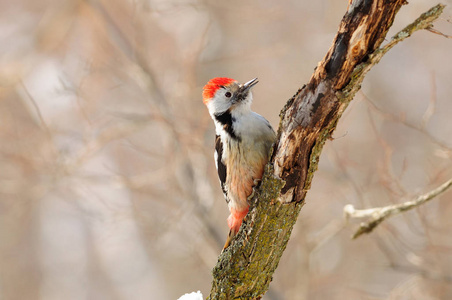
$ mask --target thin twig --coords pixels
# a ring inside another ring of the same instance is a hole
[[[50,130],[47,124],[44,119],[40,109],[34,98],[29,91],[22,80],[21,79],[19,83],[22,88],[29,99],[35,110],[38,118],[42,127],[48,136],[51,137],[52,135]]]
[[[148,125],[149,125],[150,120],[144,119],[137,119],[132,122],[124,123],[120,123],[112,126],[108,128],[103,131],[96,137],[88,141],[84,147],[75,155],[72,157],[68,158],[64,165],[64,169],[66,174],[70,174],[83,165],[86,161],[90,159],[99,151],[110,142],[131,134],[138,131]]]
[[[369,54],[369,59],[366,61],[356,66],[351,77],[354,78],[343,91],[346,94],[354,95],[360,88],[360,84],[369,70],[375,65],[379,63],[385,54],[397,44],[409,37],[415,32],[421,30],[432,28],[432,23],[440,16],[444,9],[445,5],[441,4],[438,4],[419,16],[413,23],[408,25],[391,38],[389,42],[383,46],[375,50],[373,53]]]
[[[447,35],[437,30],[432,27],[427,28],[425,29],[435,34],[437,34],[447,38],[452,39],[452,36],[451,35]]]
[[[344,207],[344,215],[347,220],[351,218],[370,218],[368,221],[361,223],[357,231],[353,234],[352,238],[354,239],[365,233],[370,233],[374,229],[382,222],[389,217],[417,207],[431,200],[447,190],[452,186],[452,179],[450,179],[437,188],[425,194],[419,196],[413,200],[405,202],[400,204],[361,210],[355,209],[353,205],[349,204]]]
[[[442,151],[450,152],[452,150],[450,146],[441,141],[432,135],[421,126],[423,125],[416,125],[408,122],[403,118],[390,111],[386,111],[376,105],[373,100],[363,93],[361,93],[365,101],[370,104],[370,108],[376,111],[383,116],[387,120],[399,123],[405,126],[410,129],[415,130],[426,136],[431,142],[440,147]]]
[[[436,76],[434,72],[431,72],[430,79],[431,84],[429,104],[422,118],[422,122],[420,128],[425,129],[430,119],[433,115],[434,114],[436,109],[437,95]]]

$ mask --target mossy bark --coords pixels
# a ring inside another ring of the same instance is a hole
[[[252,200],[250,210],[232,244],[219,257],[218,262],[213,271],[213,283],[209,299],[260,299],[268,289],[274,272],[287,245],[292,230],[311,184],[324,144],[331,136],[343,112],[359,89],[365,75],[397,41],[392,40],[386,47],[379,48],[399,9],[407,1],[403,0],[354,0],[341,22],[338,32],[331,47],[325,57],[318,65],[308,84],[304,86],[290,99],[281,112],[281,119],[278,131],[278,138],[272,150],[271,160],[267,166],[262,180]],[[428,27],[441,13],[444,6],[438,5],[418,19],[416,30]],[[400,39],[408,37],[414,30],[408,25],[406,34],[401,34]]]

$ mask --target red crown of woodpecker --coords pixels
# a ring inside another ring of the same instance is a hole
[[[220,88],[228,85],[237,81],[233,79],[224,77],[217,77],[219,78],[214,78],[212,79],[204,86],[203,91],[203,100],[204,104],[207,104],[210,99],[215,95],[216,91]]]

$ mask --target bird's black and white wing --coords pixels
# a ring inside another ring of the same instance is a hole
[[[214,154],[215,162],[219,178],[222,190],[225,198],[228,203],[229,201],[227,194],[226,186],[227,168],[225,164],[224,164],[222,160],[223,152],[223,144],[219,135],[216,135],[215,144],[215,152]]]

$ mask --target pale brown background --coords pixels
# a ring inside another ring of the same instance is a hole
[[[254,88],[254,108],[277,127],[282,106],[308,78],[328,50],[348,1],[308,1],[84,0],[0,1],[0,299],[174,299],[187,292],[199,290],[208,295],[212,270],[227,233],[226,219],[228,212],[219,187],[213,159],[214,127],[201,100],[202,87],[211,77],[230,76],[242,82],[259,76],[260,83]],[[353,241],[349,238],[358,223],[344,224],[342,207],[350,202],[360,209],[397,203],[426,192],[452,177],[452,40],[423,31],[394,48],[367,76],[362,89],[345,113],[334,134],[335,140],[326,144],[314,182],[266,299],[452,299],[452,190],[417,210],[392,218],[372,234]],[[390,34],[397,32],[437,1],[412,1],[400,11]],[[452,35],[451,0],[436,27]]]

